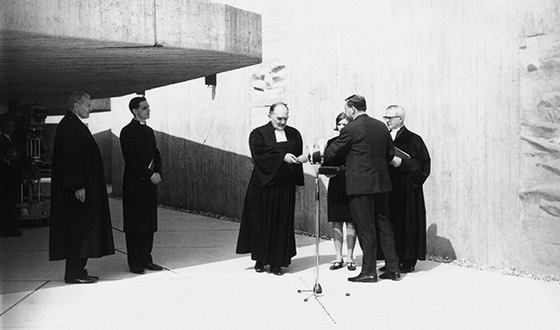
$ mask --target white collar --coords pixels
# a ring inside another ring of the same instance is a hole
[[[399,130],[402,129],[403,126],[402,126],[398,128],[390,131],[391,136],[394,141],[396,138],[396,136]]]
[[[275,128],[275,132],[276,142],[287,142],[287,138],[285,130],[276,130]]]

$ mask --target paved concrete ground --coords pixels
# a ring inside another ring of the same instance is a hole
[[[298,289],[312,289],[315,279],[314,255],[315,251],[315,238],[297,236],[298,253],[287,273],[281,277],[266,273],[257,273],[252,269],[253,263],[248,255],[239,256],[234,253],[239,224],[232,222],[160,208],[160,229],[155,238],[154,260],[167,269],[138,276],[127,271],[124,234],[116,228],[114,234],[117,251],[116,255],[88,261],[88,272],[101,278],[97,284],[67,285],[62,280],[64,262],[48,262],[48,227],[25,227],[23,238],[0,238],[1,285],[0,326],[4,329],[34,328],[41,329],[264,329],[369,329],[380,328],[403,329],[546,329],[560,328],[560,285],[556,282],[544,282],[427,261],[419,263],[416,272],[407,275],[399,282],[384,280],[374,284],[350,283],[345,279],[358,273],[345,269],[331,271],[327,268],[334,258],[332,242],[322,240],[320,248],[319,282],[323,290],[322,296],[304,301],[308,293],[298,293]],[[111,200],[113,227],[122,228],[121,201]]]

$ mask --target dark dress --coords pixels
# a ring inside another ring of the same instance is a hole
[[[346,172],[342,172],[329,179],[327,195],[328,222],[350,222],[352,221],[349,203],[349,199],[346,193]],[[339,156],[323,163],[324,166],[333,166],[344,167],[345,163],[345,158]],[[335,137],[327,141],[327,147],[337,138]]]
[[[103,164],[98,146],[89,130],[74,113],[68,111],[57,127],[54,144],[51,191],[50,236],[49,248],[51,260],[86,258],[96,258],[108,255],[114,254],[114,247],[111,220]],[[80,202],[74,195],[75,191],[85,187],[86,195],[85,202]]]
[[[302,139],[300,133],[295,129],[288,126],[285,129],[287,142],[276,142],[275,130],[271,123],[255,129],[250,133],[249,142],[254,166],[246,194],[245,199],[236,251],[237,254],[250,253],[253,260],[259,261],[266,265],[289,266],[292,257],[296,255],[294,224],[295,198],[295,185],[304,185],[303,172],[302,164],[289,164],[283,161],[285,153],[291,153],[297,156],[302,154]]]
[[[397,168],[389,165],[389,172],[394,190],[389,194],[390,220],[393,225],[398,256],[403,264],[408,263],[413,267],[417,260],[425,260],[426,252],[426,215],[425,204],[422,186],[430,173],[430,156],[426,146],[420,136],[403,127],[398,131],[394,142],[395,146],[409,154],[411,158],[402,160],[402,164]]]
[[[161,173],[161,160],[159,151],[156,146],[156,142],[154,132],[149,126],[141,124],[138,120],[133,120],[121,130],[120,137],[121,148],[125,164],[123,183],[123,203],[124,231],[127,233],[153,233],[157,231],[157,185],[153,184],[150,179],[154,172]],[[148,167],[153,160],[152,169]]]

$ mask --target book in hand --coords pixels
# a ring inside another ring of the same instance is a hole
[[[409,159],[411,158],[410,155],[401,149],[397,147],[394,147],[395,153],[395,155],[393,155],[402,159]]]

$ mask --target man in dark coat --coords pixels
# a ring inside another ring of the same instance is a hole
[[[97,258],[108,255],[114,254],[114,247],[111,220],[103,164],[98,146],[88,128],[80,119],[88,118],[91,111],[91,103],[90,96],[83,92],[74,92],[67,101],[68,111],[58,125],[55,137],[52,164],[51,204],[50,225],[50,260],[66,260],[65,283],[95,283],[99,277],[88,275],[85,268],[88,258]]]
[[[287,267],[291,262],[291,258],[296,255],[294,220],[296,186],[303,186],[304,182],[302,163],[307,162],[307,155],[303,155],[303,142],[299,131],[294,128],[287,126],[288,114],[288,107],[283,103],[279,102],[272,105],[269,111],[270,123],[252,130],[249,139],[249,143],[254,167],[246,193],[236,251],[237,254],[251,253],[251,258],[256,261],[254,268],[258,272],[265,272],[265,265],[270,265],[270,272],[276,275],[283,275],[281,267]]]
[[[345,112],[351,122],[342,129],[338,138],[327,147],[324,152],[324,160],[328,161],[336,157],[345,156],[347,169],[346,192],[350,199],[350,209],[363,255],[361,272],[358,276],[347,278],[352,282],[377,282],[377,244],[376,231],[379,230],[379,238],[381,247],[386,257],[387,271],[378,277],[385,279],[400,280],[399,262],[396,253],[392,227],[387,217],[388,207],[387,202],[388,192],[392,190],[388,170],[388,164],[393,158],[393,143],[386,127],[382,122],[370,117],[365,113],[367,108],[365,97],[358,95],[352,95],[345,100]]]
[[[430,157],[427,147],[420,136],[410,131],[404,126],[405,110],[401,106],[392,105],[386,108],[384,117],[396,148],[405,152],[401,154],[397,153],[391,162],[389,168],[389,173],[392,182],[393,190],[389,195],[390,219],[394,229],[397,254],[401,263],[400,268],[401,273],[413,272],[417,260],[425,260],[426,250],[426,215],[425,204],[422,186],[430,173]]]
[[[21,152],[17,147],[13,140],[14,122],[11,114],[8,113],[0,115],[0,229],[4,237],[17,237],[23,234],[18,228],[15,218],[17,211],[17,203],[20,196],[21,170]]]
[[[120,137],[121,148],[125,164],[123,183],[123,205],[124,227],[127,249],[127,258],[130,271],[136,274],[145,274],[145,269],[158,271],[164,268],[153,263],[151,252],[153,247],[154,234],[157,230],[157,185],[162,181],[161,172],[161,160],[159,151],[156,146],[154,131],[145,123],[150,116],[150,107],[145,97],[135,97],[129,103],[129,108],[133,116],[132,121],[121,130]]]

